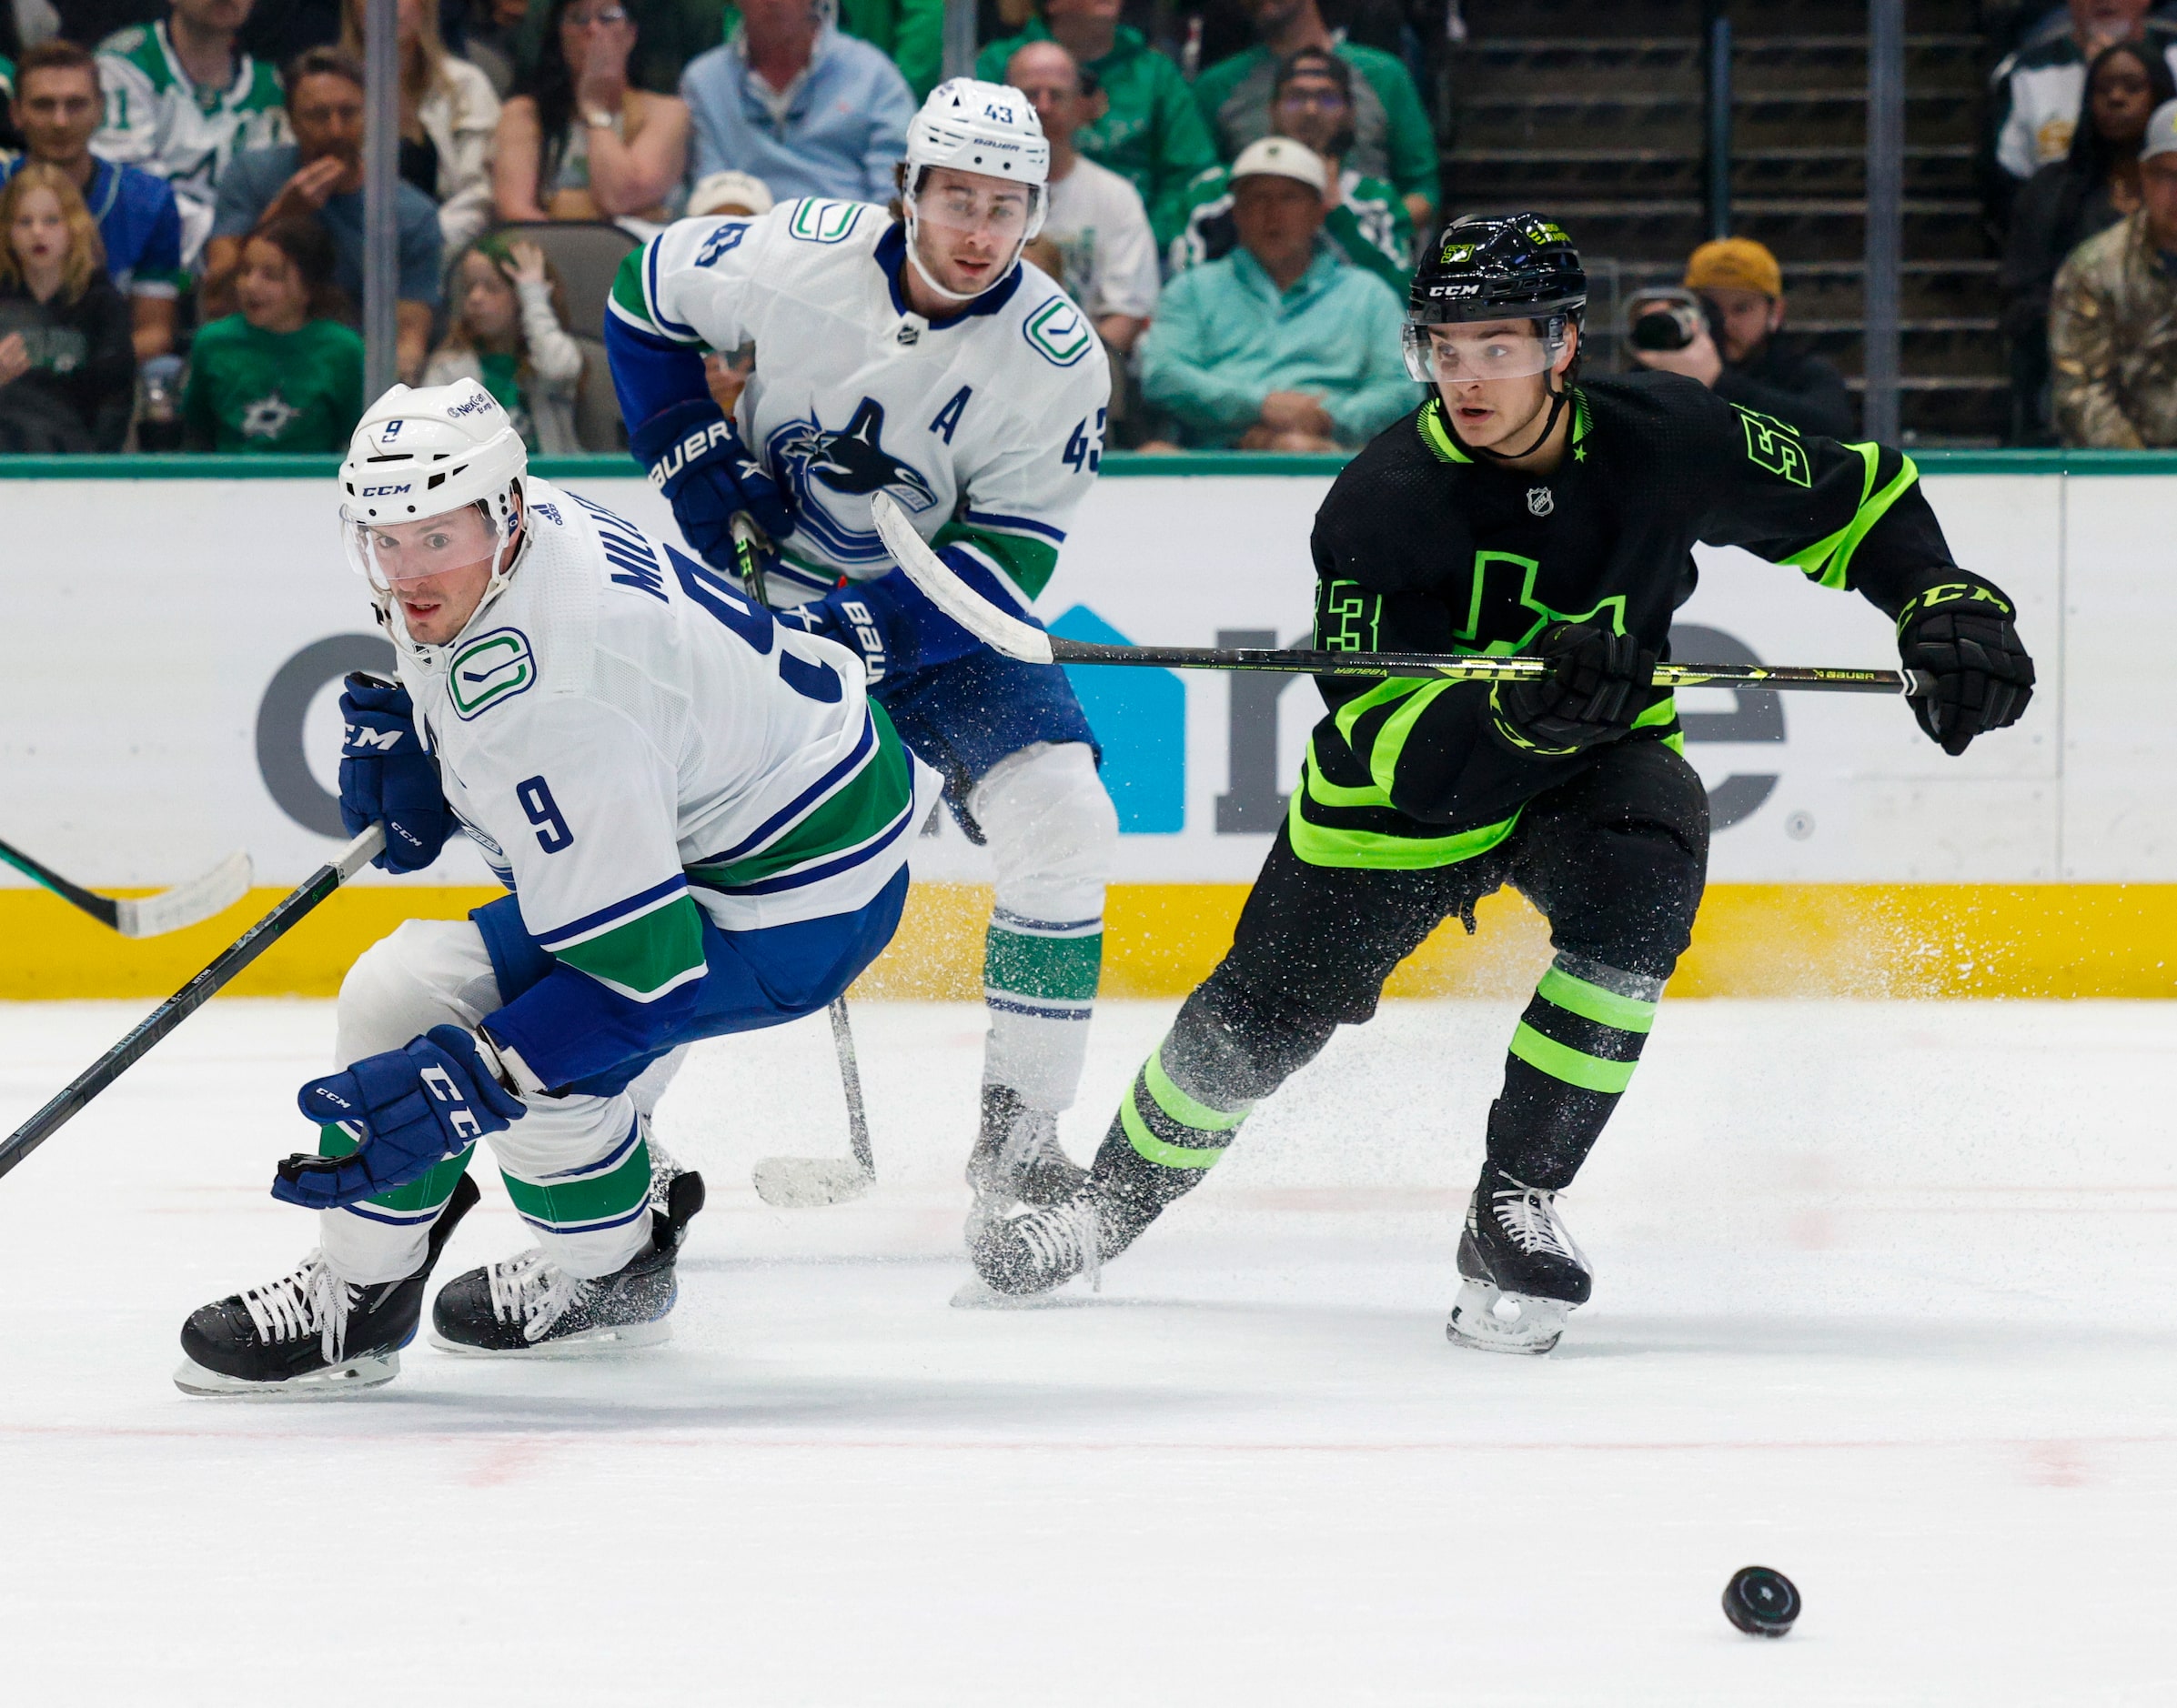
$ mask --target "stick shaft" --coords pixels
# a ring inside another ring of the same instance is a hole
[[[874,1175],[873,1153],[870,1139],[856,1050],[851,1030],[846,1001],[843,995],[832,1000],[828,1010],[846,1100],[850,1129],[850,1141],[855,1158],[866,1174]]]
[[[112,929],[119,929],[116,900],[99,896],[77,885],[14,846],[0,840],[0,859]]]
[[[1549,668],[1544,660],[1525,657],[1456,656],[1425,653],[1357,653],[1285,649],[1132,647],[1080,642],[1052,636],[1050,645],[1054,663],[1291,673],[1376,679],[1415,678],[1489,682],[1538,679]],[[1703,686],[1897,695],[1927,692],[1933,686],[1924,672],[1829,668],[1666,664],[1656,667],[1653,686],[1676,689]]]
[[[383,828],[374,825],[348,844],[338,858],[319,869],[49,1101],[0,1145],[0,1177],[6,1174],[318,905],[383,848]]]

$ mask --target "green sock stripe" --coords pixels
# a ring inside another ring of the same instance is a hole
[[[983,982],[988,989],[1046,1000],[1093,1001],[1100,982],[1103,932],[1075,937],[1051,937],[1017,932],[993,923],[986,935]]]
[[[1147,1161],[1160,1166],[1181,1169],[1204,1170],[1214,1166],[1225,1154],[1225,1147],[1186,1147],[1171,1144],[1154,1136],[1134,1107],[1134,1090],[1130,1087],[1122,1105],[1121,1117],[1123,1126],[1134,1150]]]
[[[1251,1106],[1232,1111],[1219,1110],[1198,1101],[1174,1084],[1161,1063],[1161,1044],[1145,1063],[1141,1075],[1154,1101],[1167,1117],[1183,1125],[1206,1132],[1226,1132],[1239,1127],[1251,1110]]]
[[[1651,1030],[1659,1003],[1626,997],[1578,978],[1553,966],[1545,973],[1538,985],[1537,993],[1555,1006],[1587,1020],[1625,1031],[1645,1034]]]
[[[649,1197],[651,1168],[647,1140],[639,1140],[628,1156],[609,1172],[586,1178],[542,1183],[520,1180],[502,1169],[502,1175],[516,1210],[528,1221],[559,1229],[614,1220],[630,1211]]]
[[[1544,1073],[1581,1089],[1607,1094],[1621,1093],[1629,1083],[1638,1061],[1614,1061],[1597,1058],[1549,1039],[1522,1020],[1517,1027],[1509,1048],[1511,1054]]]
[[[361,1201],[371,1207],[409,1214],[436,1210],[449,1200],[475,1151],[473,1144],[457,1156],[441,1160],[423,1175],[388,1192]],[[345,1157],[358,1149],[358,1141],[338,1126],[328,1124],[320,1127],[318,1155],[330,1158]]]

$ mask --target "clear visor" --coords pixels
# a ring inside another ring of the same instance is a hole
[[[373,524],[342,517],[343,542],[349,565],[380,593],[393,593],[404,584],[412,584],[479,566],[496,569],[509,540],[508,529],[479,503],[412,522]]]
[[[992,183],[974,185],[952,182],[924,189],[917,196],[915,212],[922,223],[951,232],[983,234],[999,246],[1010,246],[1025,240],[1043,186]]]
[[[1516,327],[1476,327],[1461,325],[1408,325],[1404,328],[1404,348],[1410,376],[1420,382],[1446,384],[1517,378],[1547,371],[1565,347],[1561,339],[1547,339],[1525,324]]]

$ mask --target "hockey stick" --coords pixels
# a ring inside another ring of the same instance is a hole
[[[1306,674],[1376,679],[1431,677],[1459,681],[1494,682],[1540,679],[1552,668],[1548,661],[1532,657],[1283,649],[1134,647],[1074,641],[1053,636],[1006,613],[975,593],[924,543],[890,497],[881,492],[872,497],[872,514],[885,546],[911,579],[944,615],[1003,655],[1032,663],[1091,664]],[[1675,689],[1708,686],[1924,696],[1935,691],[1930,672],[1808,667],[1663,664],[1656,667],[1653,686]]]
[[[250,886],[253,868],[247,852],[238,850],[199,877],[153,895],[133,899],[108,898],[89,891],[5,841],[0,841],[0,860],[126,937],[138,939],[162,935],[210,919],[239,900]]]
[[[325,899],[372,859],[384,846],[383,828],[373,824],[212,961],[0,1144],[0,1177],[7,1173]]]
[[[752,1172],[752,1183],[762,1201],[780,1208],[810,1208],[852,1201],[864,1194],[874,1181],[874,1163],[845,998],[842,994],[828,1005],[831,1027],[846,1100],[852,1156],[848,1160],[781,1156],[760,1160]],[[767,611],[772,609],[758,556],[763,548],[761,534],[750,514],[741,510],[731,518],[730,524],[741,576],[751,595]]]

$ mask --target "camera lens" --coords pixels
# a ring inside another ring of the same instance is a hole
[[[1666,308],[1642,314],[1633,321],[1628,338],[1635,348],[1652,351],[1673,351],[1685,348],[1691,341],[1678,316]]]

